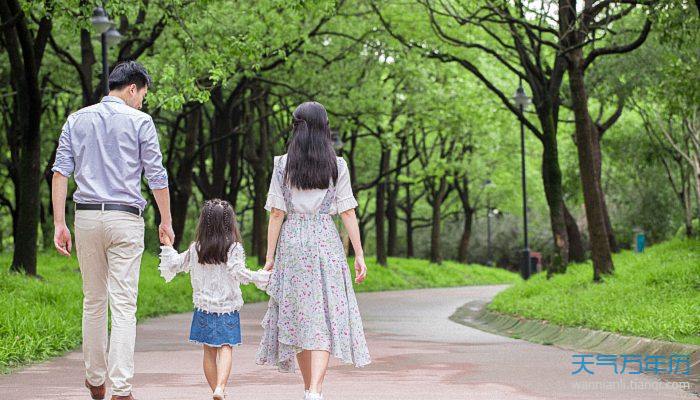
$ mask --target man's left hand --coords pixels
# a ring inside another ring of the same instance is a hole
[[[65,224],[56,224],[55,227],[54,242],[56,250],[61,254],[65,256],[70,256],[72,244],[71,241],[71,234],[69,230]]]

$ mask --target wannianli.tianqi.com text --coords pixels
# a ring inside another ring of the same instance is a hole
[[[661,381],[624,380],[623,380],[616,380],[612,381],[594,381],[590,382],[580,381],[574,381],[571,386],[575,390],[603,390],[607,391],[612,390],[648,390],[677,389],[689,390],[691,387],[690,382],[686,381],[675,381],[671,382]]]

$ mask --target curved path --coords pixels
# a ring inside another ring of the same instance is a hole
[[[505,286],[481,286],[357,294],[374,363],[362,369],[332,363],[324,390],[327,400],[391,400],[499,399],[518,400],[541,399],[696,399],[689,393],[667,385],[648,375],[614,375],[598,366],[593,376],[572,376],[572,352],[490,334],[449,321],[448,317],[460,306],[472,300],[488,300]],[[201,369],[201,349],[186,342],[191,314],[181,314],[146,321],[138,326],[135,387],[136,400],[176,399],[210,399]],[[234,362],[228,399],[283,400],[303,399],[299,375],[281,374],[272,369],[256,366],[253,361],[261,331],[259,323],[267,306],[263,303],[245,305],[242,315],[244,345],[234,350]],[[9,375],[0,376],[0,400],[89,399],[82,385],[82,357],[80,352],[71,352],[65,356]]]

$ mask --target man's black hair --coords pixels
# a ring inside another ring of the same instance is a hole
[[[152,83],[151,78],[144,66],[135,61],[125,61],[115,66],[109,76],[108,85],[109,83],[109,90],[118,90],[134,83],[140,89],[146,86],[150,87]]]

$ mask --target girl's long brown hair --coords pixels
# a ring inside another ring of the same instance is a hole
[[[236,242],[241,243],[241,235],[239,230],[235,213],[230,203],[224,200],[217,199],[213,199],[205,202],[201,211],[196,232],[196,248],[198,255],[198,262],[201,264],[218,264],[227,262],[229,248]]]

